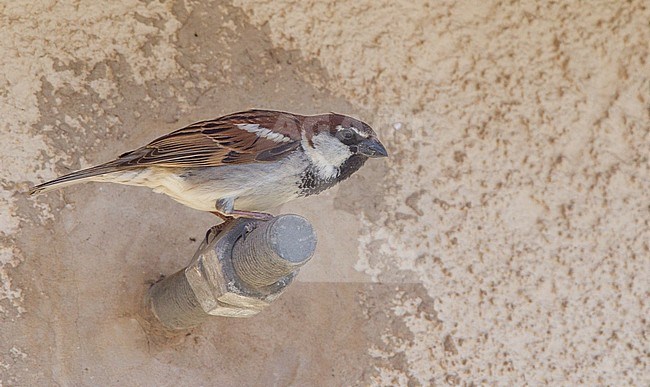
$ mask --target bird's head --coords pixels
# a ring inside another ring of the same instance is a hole
[[[363,122],[350,117],[345,116],[332,113],[336,125],[332,125],[329,130],[330,134],[347,147],[351,153],[361,155],[372,158],[383,157],[388,157],[386,149],[378,139],[376,134],[370,126]]]
[[[314,116],[305,117],[304,126],[303,147],[309,158],[322,172],[323,176],[338,174],[344,166],[352,160],[360,164],[355,170],[369,158],[387,157],[388,153],[374,131],[368,124],[351,117],[335,113],[330,113]]]

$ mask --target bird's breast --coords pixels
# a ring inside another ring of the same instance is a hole
[[[298,185],[300,196],[308,196],[320,193],[332,187],[342,181],[348,178],[355,172],[361,168],[367,159],[367,157],[360,155],[353,155],[343,162],[341,166],[337,168],[337,173],[331,177],[330,176],[324,177],[319,169],[318,165],[311,164],[302,171]]]

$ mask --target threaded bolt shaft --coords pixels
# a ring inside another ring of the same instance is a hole
[[[315,250],[316,244],[316,235],[311,225],[306,219],[296,215],[283,215],[261,224],[242,240],[238,241],[233,248],[232,257],[233,266],[236,273],[243,281],[253,287],[262,287],[270,285],[296,270],[310,260]]]

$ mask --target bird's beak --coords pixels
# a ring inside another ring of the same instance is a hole
[[[383,145],[379,140],[375,138],[370,138],[372,139],[367,139],[358,144],[358,148],[357,153],[370,157],[375,158],[383,157],[387,157],[388,155],[387,151]]]

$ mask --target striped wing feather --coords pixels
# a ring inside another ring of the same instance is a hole
[[[237,164],[254,162],[272,161],[297,148],[300,144],[300,117],[289,114],[271,111],[253,110],[245,112],[236,113],[213,120],[198,122],[161,137],[140,148],[122,155],[113,164],[118,167],[153,166],[168,167],[209,167],[227,164]],[[273,139],[258,134],[265,128],[282,135],[280,142],[277,136]],[[257,125],[260,131],[250,131],[240,128],[236,124]]]

